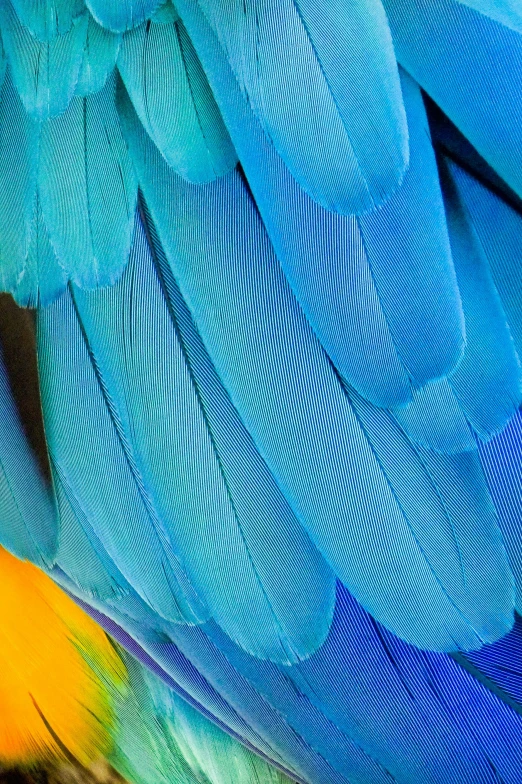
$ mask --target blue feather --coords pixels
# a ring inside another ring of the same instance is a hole
[[[0,4],[0,23],[5,50],[12,73],[13,81],[26,109],[34,119],[42,121],[60,114],[66,109],[74,92],[82,60],[88,25],[87,13],[76,19],[69,31],[48,41],[39,41],[20,22],[14,11],[10,0],[6,0]]]
[[[494,284],[499,296],[519,358],[522,356],[522,260],[522,214],[505,200],[502,193],[498,194],[482,184],[474,177],[454,165],[452,169],[452,177],[467,214],[468,220],[472,225],[489,268]]]
[[[75,95],[85,96],[98,91],[103,88],[116,63],[121,41],[121,36],[112,33],[101,27],[90,16],[83,57],[78,75],[78,79],[75,89]]]
[[[335,579],[287,505],[220,384],[179,295],[170,311],[153,265],[143,229],[138,222],[130,263],[120,282],[110,289],[89,293],[75,292],[75,301],[96,362],[133,449],[143,482],[187,575],[215,619],[233,639],[255,655],[291,662],[306,656],[322,644],[327,633],[333,610]],[[178,323],[184,308],[184,328]]]
[[[494,503],[498,511],[501,528],[517,588],[516,606],[518,611],[522,612],[522,550],[520,543],[522,536],[522,415],[520,410],[505,430],[488,443],[479,443],[480,457]]]
[[[190,186],[170,171],[142,130],[126,98],[121,96],[123,124],[143,192],[172,270],[220,378],[264,459],[310,536],[340,578],[372,614],[403,637],[425,647],[451,649],[458,645],[472,647],[507,630],[511,622],[510,577],[492,509],[482,521],[488,531],[497,587],[492,593],[491,572],[477,573],[469,588],[463,587],[459,559],[441,565],[441,575],[429,561],[414,531],[423,530],[454,547],[444,512],[434,498],[433,514],[427,515],[423,506],[412,503],[406,513],[397,497],[397,489],[377,455],[373,440],[380,432],[369,436],[291,293],[239,175],[233,173],[205,187]],[[405,459],[405,471],[423,473],[412,449]],[[478,537],[481,521],[471,512]],[[469,548],[468,534],[463,532],[462,547]],[[458,610],[453,605],[454,590],[459,594]],[[477,549],[473,540],[470,559]]]
[[[407,127],[395,59],[386,19],[380,1],[357,0],[348,5],[340,0],[332,0],[319,8],[309,0],[254,0],[245,4],[240,0],[199,0],[199,5],[218,36],[236,75],[266,133],[297,180],[307,193],[325,207],[343,213],[361,212],[382,204],[398,186],[408,163]]]
[[[102,26],[115,33],[122,33],[138,25],[151,16],[158,8],[162,4],[162,0],[85,0],[86,4],[96,21]]]
[[[310,322],[340,374],[364,396],[381,406],[405,405],[411,398],[410,377],[397,351],[387,319],[393,322],[393,334],[401,336],[413,369],[420,371],[419,383],[451,369],[458,362],[463,346],[461,308],[452,265],[436,171],[418,91],[404,73],[403,84],[412,122],[412,165],[400,190],[383,209],[364,217],[364,240],[357,218],[337,216],[322,209],[301,190],[267,139],[238,88],[216,40],[194,0],[177,2],[204,66],[239,155],[268,232],[287,277]],[[374,268],[384,295],[388,292],[386,316],[379,298]],[[417,331],[411,329],[412,320],[429,340],[417,341]],[[391,304],[394,284],[399,290],[399,299]],[[372,256],[368,250],[366,239],[372,242]]]
[[[517,410],[522,398],[522,371],[500,298],[493,282],[487,259],[468,212],[459,194],[458,183],[463,174],[456,164],[449,161],[440,165],[452,250],[466,321],[467,343],[462,363],[450,377],[450,384],[469,422],[482,438],[487,439],[504,428]]]
[[[197,619],[202,610],[171,549],[158,521],[154,518],[142,489],[137,483],[107,400],[102,389],[78,320],[71,294],[67,292],[48,308],[40,309],[38,319],[38,350],[43,412],[50,457],[109,556],[141,597],[163,616],[176,621]]]
[[[517,193],[522,197],[522,95],[514,86],[514,76],[522,71],[522,37],[520,33],[455,0],[384,0],[398,60],[444,111],[486,160]],[[504,1],[495,4],[498,14],[506,15],[507,7]]]
[[[205,76],[182,22],[163,24],[144,24],[125,35],[118,60],[118,67],[140,120],[170,166],[189,181],[202,183],[212,180],[234,168],[237,158]]]
[[[459,2],[520,33],[522,33],[522,11],[518,0],[488,0],[459,0]]]
[[[51,241],[60,263],[74,282],[85,287],[113,284],[127,262],[131,242],[137,193],[137,184],[121,133],[114,103],[115,82],[112,78],[101,92],[85,98],[75,97],[64,114],[45,123],[42,128],[40,148],[39,188],[42,210]]]

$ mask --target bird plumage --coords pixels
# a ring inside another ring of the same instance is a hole
[[[520,472],[522,187],[519,176],[521,95],[515,84],[522,58],[521,17],[515,3],[480,0],[329,0],[320,8],[305,0],[121,0],[5,0],[0,11],[5,70],[0,99],[0,283],[23,306],[36,307],[37,356],[50,479],[44,480],[24,436],[5,370],[0,388],[1,544],[40,565],[166,683],[234,736],[302,782],[332,784],[519,782],[522,761],[520,611],[522,494]],[[155,711],[170,711],[151,691]],[[197,764],[210,776],[202,750]]]

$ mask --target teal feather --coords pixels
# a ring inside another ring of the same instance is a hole
[[[255,656],[291,663],[309,655],[321,645],[327,635],[333,611],[335,579],[288,506],[216,378],[209,384],[212,368],[200,343],[200,358],[189,353],[177,322],[179,307],[169,309],[151,259],[143,231],[138,222],[131,259],[122,279],[112,288],[94,292],[75,292],[76,305],[95,360],[133,449],[144,484],[189,579],[215,619],[236,642]],[[229,434],[234,432],[234,447],[229,444]]]
[[[144,24],[125,35],[118,61],[118,67],[136,110],[145,128],[164,156],[168,164],[189,181],[204,183],[224,174],[235,166],[237,158],[222,119],[199,61],[182,22],[162,24]]]
[[[11,390],[9,379],[0,353],[0,544],[20,558],[30,560],[42,567],[52,563],[57,547],[58,530],[57,519],[51,489],[46,483],[28,443]]]
[[[48,41],[39,41],[20,22],[14,11],[10,0],[6,0],[0,4],[0,22],[5,49],[12,72],[13,81],[25,107],[34,119],[42,121],[50,117],[54,117],[65,111],[74,92],[82,59],[87,32],[88,20],[87,13],[76,19],[69,31]]]
[[[348,4],[342,0],[333,0],[320,6],[310,0],[254,0],[246,4],[240,0],[199,0],[199,5],[218,36],[236,75],[266,133],[298,182],[309,195],[325,207],[343,213],[357,213],[372,209],[387,199],[397,188],[408,165],[408,135],[396,63],[389,29],[380,0],[357,0]]]
[[[75,495],[58,469],[54,468],[53,477],[59,520],[59,543],[55,559],[56,564],[75,584],[87,597],[106,601],[127,595],[131,590],[130,586],[111,560],[94,532]]]
[[[115,65],[121,41],[121,36],[114,34],[100,26],[90,16],[83,57],[75,90],[75,95],[84,96],[100,91],[104,86]]]
[[[12,291],[13,297],[20,306],[34,308],[48,305],[63,293],[67,285],[67,275],[65,271],[60,265],[50,242],[49,237],[43,218],[39,197],[37,195],[30,243],[24,270],[16,286]]]
[[[91,287],[112,284],[120,274],[127,261],[131,242],[137,191],[137,184],[121,133],[114,103],[115,81],[111,79],[101,92],[84,98],[75,97],[64,114],[45,123],[42,128],[40,151],[39,190],[43,214],[50,238],[59,260],[71,279],[80,286]]]
[[[87,6],[98,24],[115,33],[122,33],[140,24],[151,16],[158,8],[161,4],[163,0],[85,0]]]
[[[179,20],[179,15],[171,0],[167,0],[163,5],[161,5],[151,18],[151,21],[156,24],[165,24],[174,23]]]
[[[177,562],[158,522],[151,513],[143,490],[137,483],[106,398],[98,380],[76,313],[71,294],[67,292],[48,308],[40,309],[38,319],[38,353],[43,412],[50,457],[73,494],[95,533],[118,568],[143,599],[162,616],[174,621],[196,620],[201,608]]]
[[[12,4],[17,15],[23,25],[28,28],[32,35],[40,41],[48,42],[57,36],[61,36],[69,32],[77,18],[85,12],[84,0],[12,0]]]
[[[39,126],[27,114],[12,83],[11,72],[8,67],[0,95],[0,287],[2,291],[14,292],[24,275],[31,239],[32,224],[35,212],[36,200],[36,185],[38,162]]]
[[[511,578],[494,516],[469,515],[476,526],[485,525],[491,538],[490,560],[495,566],[497,583],[492,591],[490,566],[467,589],[462,587],[461,566],[456,558],[440,565],[440,575],[428,561],[415,532],[423,529],[426,537],[441,537],[441,547],[454,547],[450,526],[413,449],[405,441],[403,473],[415,475],[423,482],[421,493],[432,498],[430,514],[412,499],[406,514],[394,483],[378,458],[375,447],[289,289],[248,194],[236,172],[203,188],[189,185],[171,172],[140,126],[125,97],[121,95],[125,131],[143,192],[165,252],[216,370],[263,457],[311,537],[339,577],[370,612],[395,633],[420,646],[443,649],[481,645],[481,639],[491,639],[492,629],[504,634],[512,620]],[[462,610],[454,608],[455,591]],[[467,535],[461,545],[469,548]],[[423,609],[430,607],[429,619]]]

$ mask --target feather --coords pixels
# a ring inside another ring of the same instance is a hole
[[[504,430],[488,443],[479,443],[480,457],[494,503],[498,511],[501,528],[517,588],[516,605],[518,611],[522,612],[522,548],[520,547],[522,511],[522,414],[520,410]]]
[[[43,218],[39,197],[37,195],[35,210],[36,214],[33,220],[32,233],[24,270],[17,283],[16,287],[12,289],[13,297],[20,306],[35,308],[39,306],[45,307],[62,294],[67,285],[67,276],[65,270],[61,267],[51,244]]]
[[[1,290],[11,292],[15,290],[23,275],[29,250],[36,197],[36,180],[38,161],[39,127],[26,113],[12,82],[10,69],[8,67],[0,96],[0,286]]]
[[[393,409],[393,416],[411,440],[423,447],[445,454],[455,454],[476,449],[475,435],[448,379],[444,378],[414,390],[411,403],[405,407]]]
[[[380,2],[357,0],[348,4],[335,0],[322,6],[320,12],[310,0],[254,0],[246,4],[238,0],[199,0],[199,5],[218,36],[239,82],[267,135],[303,189],[324,207],[346,214],[369,210],[386,200],[399,185],[408,163],[407,129],[396,64],[387,22]]]
[[[116,63],[122,36],[113,34],[100,26],[90,16],[83,57],[75,90],[75,95],[84,96],[97,92],[103,88]]]
[[[177,22],[179,19],[179,15],[171,0],[166,0],[163,5],[161,5],[151,18],[151,22],[158,24],[168,24]]]
[[[125,35],[118,62],[118,68],[137,112],[145,128],[167,161],[180,175],[193,182],[208,182],[234,168],[237,159],[209,86],[183,25],[179,22],[164,24],[144,24]]]
[[[136,481],[114,420],[91,359],[70,294],[66,293],[48,308],[38,311],[38,354],[44,421],[51,460],[63,476],[95,533],[118,568],[145,601],[150,603],[162,616],[177,621],[188,619],[194,621],[201,608],[178,564],[159,524],[148,507],[146,497]]]
[[[153,265],[144,230],[138,221],[130,264],[119,283],[110,289],[90,293],[74,292],[78,311],[99,371],[134,451],[143,482],[186,573],[213,616],[235,641],[256,655],[289,662],[308,655],[325,641],[333,608],[335,579],[292,513],[255,448],[215,374],[179,294],[170,311]]]
[[[46,484],[35,458],[27,441],[11,389],[7,372],[0,353],[0,539],[1,545],[20,558],[30,560],[40,565],[49,564],[53,559],[57,548],[58,526],[51,490]]]
[[[496,193],[457,165],[452,165],[453,181],[466,212],[468,221],[472,226],[484,256],[500,299],[518,355],[522,356],[522,243],[522,214],[515,206],[509,204],[502,193]]]
[[[434,514],[428,518],[422,505],[406,513],[398,500],[394,483],[377,457],[372,436],[368,436],[337,377],[294,300],[239,175],[232,173],[204,188],[189,185],[170,171],[142,130],[123,94],[120,103],[124,128],[144,196],[175,277],[220,378],[264,459],[310,536],[339,577],[372,614],[401,636],[422,646],[436,648],[473,647],[492,635],[505,633],[511,622],[511,582],[502,545],[491,510],[484,522],[490,534],[497,595],[491,593],[491,571],[483,583],[478,575],[469,594],[462,584],[461,566],[456,558],[438,574],[415,535],[416,525],[429,536],[430,525],[453,548],[444,513],[434,500]],[[414,453],[405,459],[408,471],[421,471]],[[450,597],[461,590],[458,610]],[[477,624],[476,607],[485,614]],[[467,534],[461,544],[469,548]],[[472,557],[477,547],[472,538]]]
[[[215,38],[194,1],[177,2],[214,90],[270,237],[286,275],[316,334],[343,378],[374,403],[382,406],[405,405],[411,398],[410,376],[399,355],[387,320],[393,323],[393,334],[401,336],[413,369],[418,370],[420,383],[453,367],[459,360],[463,346],[461,309],[450,257],[441,197],[418,89],[403,72],[402,79],[412,124],[410,169],[401,188],[385,208],[365,217],[363,239],[360,220],[328,213],[306,196],[296,183],[266,137],[236,85]],[[429,341],[423,339],[421,352],[411,327],[412,318],[424,330],[430,323]],[[391,304],[393,287],[399,283],[415,293]],[[388,299],[386,316],[379,298],[382,291],[376,286],[376,273]],[[373,244],[370,256],[366,240]],[[411,231],[416,224],[424,230]],[[433,288],[425,288],[427,279]]]
[[[66,113],[43,124],[41,137],[39,179],[38,184],[43,215],[51,241],[60,263],[74,282],[84,287],[112,284],[120,274],[127,261],[132,234],[137,185],[120,130],[114,103],[115,82],[111,79],[101,92],[85,98],[74,97]]]
[[[496,0],[459,0],[459,2],[512,29],[519,33],[522,33],[522,14],[518,0],[501,0],[501,3]]]
[[[0,3],[0,23],[3,41],[14,83],[27,112],[36,120],[42,121],[60,114],[66,109],[74,92],[82,59],[87,32],[88,18],[86,13],[75,21],[69,31],[48,41],[40,41],[32,36],[31,32],[21,24],[13,9],[10,0]]]
[[[513,75],[522,71],[522,39],[521,34],[456,0],[412,0],[406,4],[401,0],[384,0],[398,61],[413,77],[449,117],[499,175],[522,197],[522,101],[519,91],[513,88]],[[505,20],[508,9],[505,3],[489,3],[480,1],[482,7],[497,8],[496,18],[501,13]]]
[[[467,344],[462,362],[455,372],[450,376],[450,384],[468,420],[478,434],[485,440],[502,430],[515,413],[522,399],[522,371],[500,298],[493,283],[487,259],[468,213],[460,197],[457,183],[461,176],[456,163],[448,162],[442,165],[441,173],[453,256],[466,320]]]
[[[94,18],[101,26],[106,28],[115,33],[122,33],[138,25],[151,16],[158,8],[161,4],[163,0],[85,0],[86,4]]]
[[[22,25],[28,28],[32,35],[40,41],[47,42],[58,36],[64,35],[70,31],[76,19],[84,13],[85,7],[83,0],[12,0],[13,7]]]

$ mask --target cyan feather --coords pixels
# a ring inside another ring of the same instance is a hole
[[[494,284],[486,257],[468,211],[459,194],[455,179],[460,176],[457,164],[450,162],[441,162],[441,172],[452,251],[466,322],[467,344],[461,364],[450,377],[450,384],[468,420],[476,432],[485,440],[501,430],[514,415],[522,400],[522,371],[500,298]]]
[[[47,42],[70,31],[74,23],[85,11],[85,5],[83,0],[12,0],[13,7],[22,24],[29,29],[32,35],[40,41]]]
[[[522,33],[522,12],[519,3],[515,0],[483,0],[459,0],[462,4],[467,6],[514,30],[519,33]]]
[[[142,22],[150,17],[158,8],[162,4],[162,0],[85,0],[86,4],[94,18],[100,25],[115,33],[122,33],[138,25]]]
[[[224,174],[234,167],[237,159],[206,78],[182,23],[178,21],[164,24],[146,23],[125,35],[118,61],[118,67],[141,122],[171,167],[189,181],[204,183]]]
[[[471,224],[480,244],[481,249],[487,262],[494,284],[499,296],[519,358],[522,353],[522,215],[516,205],[510,205],[502,193],[496,193],[458,166],[454,165],[452,169],[452,179],[466,211],[468,220]]]
[[[411,364],[424,381],[454,367],[462,350],[462,316],[452,268],[436,171],[418,91],[407,76],[403,75],[415,135],[411,169],[398,193],[379,211],[364,217],[364,239],[356,219],[337,216],[322,209],[301,190],[265,136],[236,84],[210,28],[193,0],[182,0],[178,5],[205,68],[276,252],[294,291],[314,329],[340,374],[362,394],[378,405],[405,405],[411,398],[410,378],[398,353],[387,320],[393,321],[395,334],[400,336]],[[393,287],[403,283],[410,295],[391,304]],[[389,293],[385,317],[374,275],[374,266],[384,294]],[[417,331],[410,328],[413,319],[419,330],[429,332],[429,341],[416,342]],[[366,240],[371,243],[371,255]]]
[[[70,30],[47,41],[41,41],[34,37],[28,28],[23,26],[16,14],[10,0],[0,3],[0,23],[5,50],[12,72],[13,82],[21,98],[26,110],[34,119],[42,121],[50,117],[55,117],[65,111],[74,92],[82,60],[88,25],[88,15],[84,14],[74,21]]]
[[[0,352],[0,541],[2,546],[21,559],[29,560],[41,566],[52,563],[57,547],[58,528],[55,508],[51,490],[41,473],[36,459],[29,446],[12,393],[2,354]]]
[[[522,612],[522,548],[520,548],[522,511],[522,414],[520,409],[516,416],[503,431],[488,443],[479,443],[480,457],[491,494],[497,508],[502,532],[517,587],[516,606],[518,611]]]
[[[246,4],[238,0],[199,0],[199,5],[218,36],[236,75],[266,133],[304,190],[325,207],[343,213],[353,213],[372,209],[387,199],[400,183],[408,163],[407,127],[391,38],[381,3],[358,0],[347,5],[339,0],[333,0],[318,9],[310,0],[254,0]]]
[[[0,94],[0,279],[2,291],[13,292],[20,282],[24,273],[31,240],[32,226],[35,215],[37,170],[38,166],[39,126],[27,114],[13,85],[10,69],[8,67]]]
[[[52,305],[39,311],[38,325],[39,363],[43,413],[50,456],[110,557],[142,598],[163,616],[176,621],[197,619],[199,604],[180,567],[158,522],[149,508],[143,489],[138,485],[107,400],[100,383],[79,323],[71,293],[67,292]]]
[[[122,95],[124,126],[142,189],[170,265],[221,380],[264,459],[305,528],[336,573],[368,610],[396,633],[425,647],[449,649],[459,645],[475,647],[483,636],[491,640],[493,618],[498,618],[497,634],[507,631],[511,618],[510,578],[494,518],[488,516],[493,548],[491,556],[504,577],[499,581],[497,598],[463,588],[461,614],[453,608],[450,597],[462,579],[460,564],[454,560],[454,571],[445,563],[440,574],[432,567],[414,532],[416,527],[435,530],[444,542],[449,535],[444,514],[442,528],[420,505],[405,512],[398,499],[394,483],[379,460],[371,437],[366,433],[343,388],[306,321],[285,280],[244,185],[235,172],[204,188],[189,185],[169,170],[133,116],[127,99]],[[405,471],[418,471],[416,455],[410,452]],[[477,602],[485,612],[474,633],[473,628]]]
[[[119,276],[127,261],[131,242],[137,193],[137,184],[120,129],[114,103],[115,83],[114,78],[109,81],[101,92],[83,98],[75,97],[65,113],[46,122],[42,127],[40,147],[40,161],[38,185],[43,215],[51,241],[61,264],[73,282],[84,287],[112,284]]]
[[[256,655],[291,662],[308,655],[321,645],[328,631],[334,600],[334,577],[296,519],[255,448],[216,375],[178,294],[177,303],[169,308],[154,267],[143,228],[138,221],[130,263],[121,280],[112,288],[90,293],[75,292],[76,305],[93,355],[133,450],[142,481],[186,573],[210,612],[234,640]],[[185,311],[183,328],[179,323],[181,306]]]
[[[87,33],[81,66],[78,75],[78,79],[75,89],[75,95],[85,96],[98,91],[102,89],[112,71],[117,59],[121,41],[121,36],[110,32],[96,23],[93,18],[89,17]]]
[[[47,229],[43,218],[40,201],[37,194],[32,225],[31,238],[23,272],[19,278],[16,287],[11,288],[14,299],[20,306],[34,308],[40,306],[44,307],[52,302],[63,293],[67,285],[67,274],[59,263],[50,241]]]

